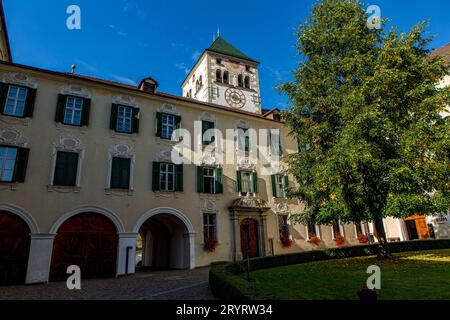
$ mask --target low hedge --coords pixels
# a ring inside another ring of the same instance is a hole
[[[266,300],[275,299],[275,296],[261,290],[244,279],[241,274],[246,272],[247,265],[247,261],[241,261],[234,263],[226,263],[213,265],[210,271],[209,276],[210,287],[214,295],[220,299],[231,300]],[[375,244],[367,245],[336,248],[291,254],[271,256],[259,258],[250,259],[250,270],[257,270],[310,262],[337,259],[376,255],[379,253],[379,246]],[[450,239],[441,239],[437,240],[420,240],[389,243],[390,251],[394,253],[413,251],[431,250],[446,249],[450,248]]]

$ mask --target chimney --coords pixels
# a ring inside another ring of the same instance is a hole
[[[142,80],[139,85],[139,90],[152,94],[155,93],[159,84],[157,81],[150,77],[149,77]]]

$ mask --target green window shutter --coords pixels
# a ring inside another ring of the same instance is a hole
[[[284,182],[284,186],[286,190],[287,189],[289,188],[289,178],[288,176],[284,176],[283,178]]]
[[[111,108],[110,123],[110,129],[116,131],[117,127],[117,123],[118,109],[118,105],[116,104],[112,104]]]
[[[25,104],[24,117],[29,117],[30,119],[33,115],[35,102],[37,90],[33,88],[27,88],[27,95]]]
[[[272,192],[274,198],[278,197],[276,186],[276,175],[271,175],[271,180]]]
[[[223,168],[219,167],[218,166],[215,170],[215,174],[216,178],[215,182],[216,190],[216,194],[222,194],[223,192]]]
[[[127,158],[123,158],[115,157],[112,161],[112,167],[110,187],[113,189],[130,189],[130,181],[131,163],[131,159]]]
[[[162,113],[159,113],[159,111],[156,115],[156,135],[157,137],[161,137],[162,133]]]
[[[241,171],[237,171],[237,176],[236,187],[236,191],[238,192],[242,192],[242,175]]]
[[[4,83],[0,83],[0,113],[3,114],[4,112],[5,107],[6,103],[9,86],[8,84]]]
[[[258,193],[259,192],[258,187],[259,187],[258,178],[257,172],[253,172],[252,175],[253,175],[252,180],[253,178],[253,189],[254,193]]]
[[[183,190],[183,165],[175,165],[175,191],[178,192],[182,192]]]
[[[159,191],[160,189],[160,162],[153,162],[152,165],[152,190],[155,191]]]
[[[205,140],[204,136],[207,130],[208,131],[210,129],[214,129],[215,127],[215,126],[214,122],[208,121],[202,121],[202,139],[203,145],[208,145],[212,142],[214,142],[215,138],[216,137],[212,136],[210,141]]]
[[[54,185],[67,186],[75,186],[76,184],[79,154],[71,152],[64,152],[58,151],[57,155],[54,178]]]
[[[204,191],[204,185],[203,174],[204,168],[200,166],[198,167],[197,168],[197,192],[199,193],[203,193]]]
[[[133,108],[132,113],[133,111],[132,126],[132,133],[138,133],[139,131],[139,123],[140,113],[140,109],[136,108]]]
[[[66,104],[67,99],[67,95],[65,95],[59,94],[58,97],[55,115],[55,122],[60,123],[62,123],[64,119],[64,115]]]
[[[81,122],[81,126],[88,126],[89,124],[90,111],[91,103],[91,99],[89,99],[85,98],[84,100],[83,98],[83,105]]]
[[[29,155],[29,149],[23,148],[18,148],[17,151],[17,156],[14,171],[13,182],[17,182],[21,183],[25,182],[25,179],[28,161]]]

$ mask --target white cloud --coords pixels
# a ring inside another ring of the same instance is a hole
[[[187,74],[189,74],[190,70],[184,63],[178,63],[174,65],[177,67],[175,68],[177,68],[184,71]]]
[[[124,32],[120,31],[119,31],[116,33],[120,36],[127,36],[128,34]]]
[[[121,83],[137,86],[137,84],[134,80],[118,75],[114,74],[110,74],[111,77],[115,80]]]
[[[75,65],[76,65],[81,67],[85,69],[89,72],[93,73],[97,73],[98,71],[98,69],[94,66],[80,59],[76,58],[74,59]]]
[[[272,74],[272,76],[276,79],[274,80],[279,81],[277,82],[283,81],[284,78],[283,71],[278,69],[267,66],[264,67]]]
[[[198,60],[201,55],[201,52],[200,52],[196,50],[196,52],[195,50],[192,54],[192,58],[194,61]]]

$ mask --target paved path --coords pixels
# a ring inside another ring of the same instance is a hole
[[[0,300],[20,299],[33,300],[149,300],[210,300],[214,298],[209,288],[208,279],[209,268],[199,268],[194,270],[160,271],[138,273],[135,275],[113,279],[102,279],[82,280],[82,290],[71,291],[67,289],[65,282],[22,286],[4,287],[0,287]]]

